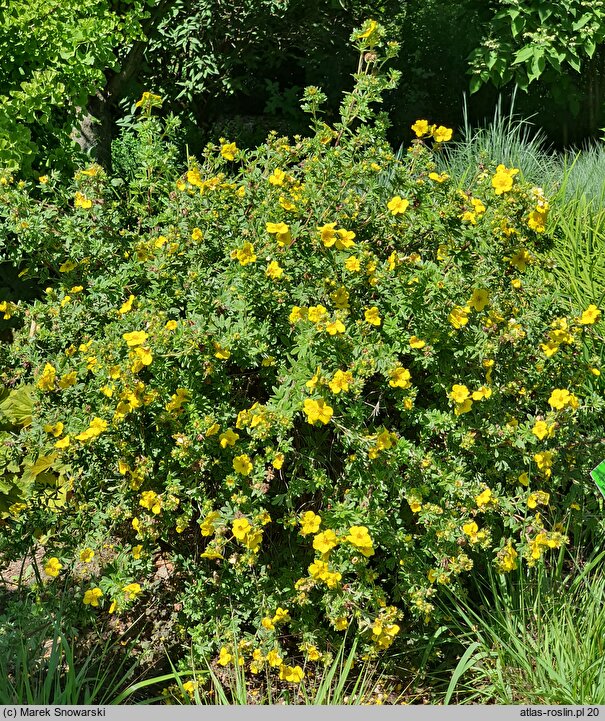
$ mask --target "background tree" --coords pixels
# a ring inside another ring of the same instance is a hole
[[[487,31],[480,45],[471,56],[471,92],[475,91],[489,81],[500,87],[514,82],[526,92],[535,81],[536,96],[543,98],[544,106],[554,101],[558,109],[557,119],[562,125],[563,143],[582,135],[594,133],[603,119],[603,85],[601,77],[605,68],[605,8],[602,3],[582,0],[496,0],[488,4],[494,14],[487,25]],[[574,138],[570,136],[571,121],[578,126]]]

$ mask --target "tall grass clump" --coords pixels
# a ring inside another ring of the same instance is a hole
[[[518,168],[526,181],[544,188],[547,193],[551,193],[556,185],[556,181],[559,174],[559,164],[557,158],[551,151],[545,133],[534,126],[529,119],[522,119],[514,112],[515,94],[513,94],[508,114],[503,108],[502,97],[498,100],[492,120],[479,127],[472,127],[469,118],[467,105],[465,98],[463,112],[464,120],[460,138],[449,147],[445,151],[437,160],[440,170],[445,171],[457,179],[459,187],[464,187],[470,183],[483,164],[488,164],[490,159],[497,158],[505,165]]]
[[[454,604],[460,632],[467,640],[467,647],[452,678],[447,699],[456,698],[458,702],[510,704],[550,704],[599,705],[605,702],[605,578],[597,569],[604,556],[602,551],[580,571],[576,568],[566,574],[561,563],[544,567],[533,581],[522,570],[506,579],[490,572],[485,587],[479,589],[479,603],[457,598]]]

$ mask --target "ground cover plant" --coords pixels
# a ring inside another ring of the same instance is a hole
[[[350,38],[360,54],[354,87],[342,100],[339,121],[329,125],[321,115],[326,96],[316,86],[305,89],[303,104],[312,124],[309,137],[269,135],[266,143],[245,151],[227,137],[182,165],[173,140],[179,121],[156,117],[162,98],[147,90],[140,99],[130,178],[112,178],[96,163],[82,167],[68,185],[52,172],[31,182],[7,170],[0,177],[0,236],[3,258],[46,289],[32,303],[2,302],[0,309],[12,327],[13,341],[2,345],[0,554],[12,563],[37,554],[40,570],[31,581],[41,605],[61,596],[63,611],[84,628],[107,622],[116,630],[146,609],[156,623],[154,640],[183,648],[183,665],[239,670],[291,689],[317,676],[354,645],[360,661],[387,661],[408,645],[420,644],[451,617],[436,600],[447,589],[464,589],[474,575],[533,572],[598,522],[598,502],[587,474],[603,458],[600,355],[601,311],[593,301],[575,306],[558,292],[558,268],[551,258],[550,197],[495,156],[478,165],[462,184],[436,166],[453,131],[431,119],[418,119],[411,128],[416,140],[398,157],[385,138],[389,119],[375,109],[400,78],[387,67],[399,49],[371,19]]]

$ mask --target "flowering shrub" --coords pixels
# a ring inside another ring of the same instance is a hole
[[[377,654],[436,617],[433,596],[489,564],[502,573],[537,564],[567,541],[579,509],[595,503],[587,472],[600,458],[598,420],[603,409],[596,359],[584,356],[583,340],[601,321],[595,305],[574,314],[554,293],[547,256],[548,202],[541,190],[524,184],[516,169],[498,165],[478,169],[473,185],[461,192],[432,162],[452,131],[420,119],[413,128],[417,138],[399,162],[384,138],[386,122],[370,105],[398,80],[380,69],[397,47],[382,40],[382,27],[370,21],[352,37],[361,54],[355,89],[343,100],[341,121],[331,128],[320,120],[322,93],[308,87],[303,104],[313,118],[313,134],[307,138],[269,137],[265,145],[245,153],[226,140],[173,177],[174,158],[150,107],[143,107],[139,177],[118,191],[97,165],[78,172],[70,189],[62,192],[51,179],[34,186],[7,177],[1,187],[4,254],[50,283],[41,301],[10,306],[22,323],[11,346],[2,346],[4,386],[30,388],[30,417],[4,435],[0,509],[4,522],[3,553],[13,555],[38,532],[44,542],[46,583],[69,585],[84,614],[120,614],[162,591],[180,608],[182,633],[192,637],[196,650],[216,652],[219,665],[242,664],[253,673],[273,668],[283,681],[297,683],[349,628],[368,654]],[[159,554],[173,565],[170,583],[155,574]],[[238,625],[239,645],[230,643],[232,623]]]

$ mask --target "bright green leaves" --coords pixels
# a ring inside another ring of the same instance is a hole
[[[131,3],[123,14],[115,13],[107,0],[47,0],[43,2],[23,2],[9,0],[0,20],[0,101],[2,105],[4,122],[0,121],[0,166],[15,170],[20,168],[27,173],[33,163],[43,164],[49,154],[57,160],[62,156],[64,164],[73,152],[73,143],[70,134],[89,98],[106,85],[105,70],[118,68],[118,50],[127,51],[132,42],[141,36],[141,21],[146,14],[142,0]]]
[[[588,61],[592,59],[605,38],[605,10],[597,4],[590,4],[577,0],[558,0],[554,2],[543,2],[539,0],[519,0],[513,3],[500,2],[501,8],[491,20],[489,34],[470,57],[471,92],[476,92],[486,81],[501,86],[513,80],[525,91],[533,81],[540,79],[554,89],[563,82],[562,78],[570,71],[582,73]]]

